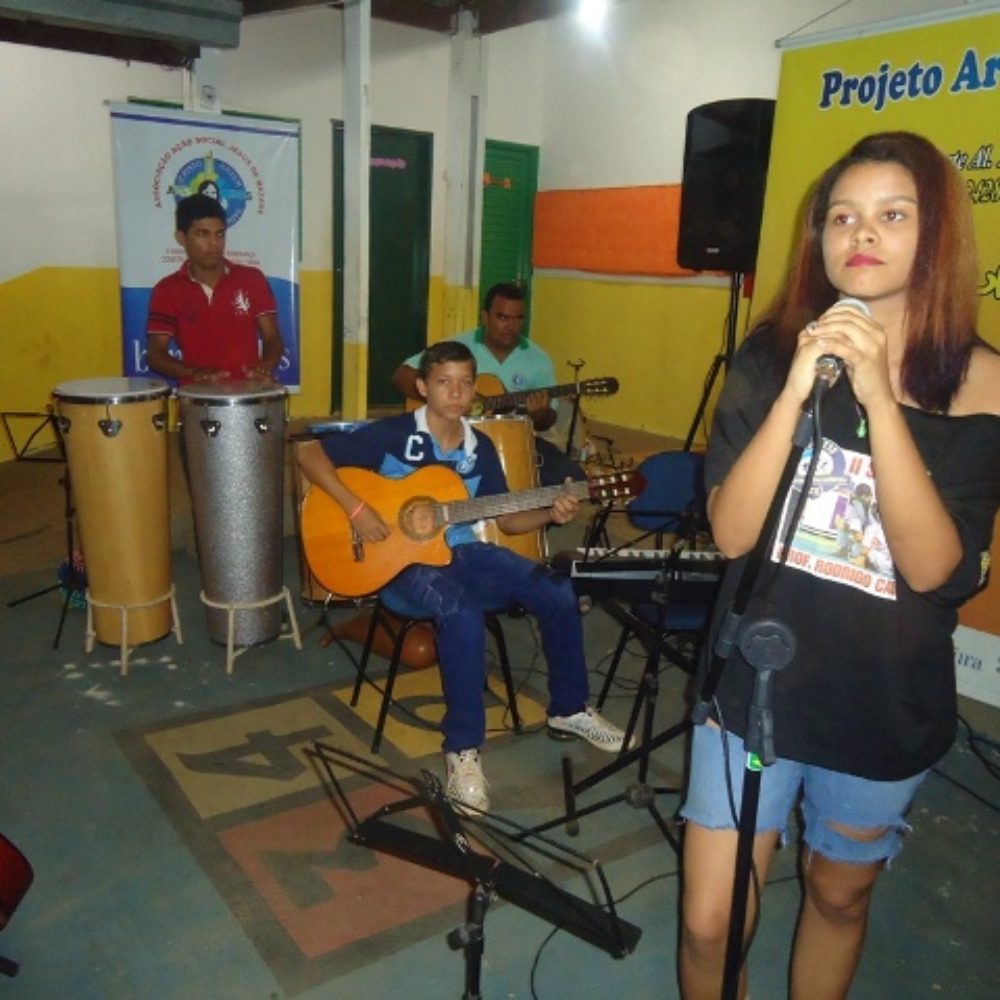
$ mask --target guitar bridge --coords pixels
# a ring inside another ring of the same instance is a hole
[[[365,557],[364,552],[364,545],[362,537],[353,527],[351,532],[352,544],[352,553],[354,562],[363,562]]]

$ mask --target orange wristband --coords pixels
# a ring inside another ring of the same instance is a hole
[[[349,520],[353,521],[367,505],[365,501],[361,501],[354,511],[348,515]]]

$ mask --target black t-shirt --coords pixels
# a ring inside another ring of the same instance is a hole
[[[764,563],[742,620],[744,627],[756,618],[773,617],[791,628],[797,648],[791,664],[772,675],[776,755],[876,780],[898,780],[915,774],[937,761],[953,741],[957,716],[952,634],[957,623],[957,608],[982,586],[1000,493],[1000,417],[989,415],[946,417],[903,406],[906,422],[936,487],[961,536],[964,556],[949,580],[933,593],[914,593],[895,572],[878,520],[877,485],[857,405],[846,377],[829,390],[819,409],[823,448],[786,565],[778,566],[775,545]],[[784,383],[787,368],[777,361],[773,333],[763,329],[747,339],[734,358],[715,415],[705,471],[708,490],[722,481],[763,420]],[[728,657],[717,693],[725,728],[744,736],[755,673],[736,648]],[[731,603],[747,557],[728,564],[705,649],[705,663],[711,658],[718,628]],[[791,487],[776,537],[784,538],[785,520],[800,491],[810,449],[806,449]]]

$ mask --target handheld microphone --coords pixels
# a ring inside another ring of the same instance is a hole
[[[843,360],[836,355],[824,354],[817,359],[815,368],[816,380],[816,386],[821,391],[825,391],[833,387],[842,373],[844,366]],[[852,297],[841,297],[835,305],[842,306],[847,306],[858,311],[864,315],[870,317],[870,310],[866,303],[859,299]]]

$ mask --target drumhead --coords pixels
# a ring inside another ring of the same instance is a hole
[[[223,380],[218,382],[185,384],[178,389],[178,396],[182,402],[189,402],[194,405],[239,406],[273,401],[285,397],[288,391],[285,387],[266,380]]]
[[[61,383],[53,389],[53,395],[60,400],[71,402],[115,404],[148,400],[167,396],[170,392],[170,386],[165,382],[156,379],[136,377],[108,377],[76,380]]]
[[[486,415],[477,417],[468,417],[469,423],[474,426],[479,427],[483,425],[496,424],[503,422],[528,422],[530,425],[530,418],[523,414],[510,413],[508,414]]]

